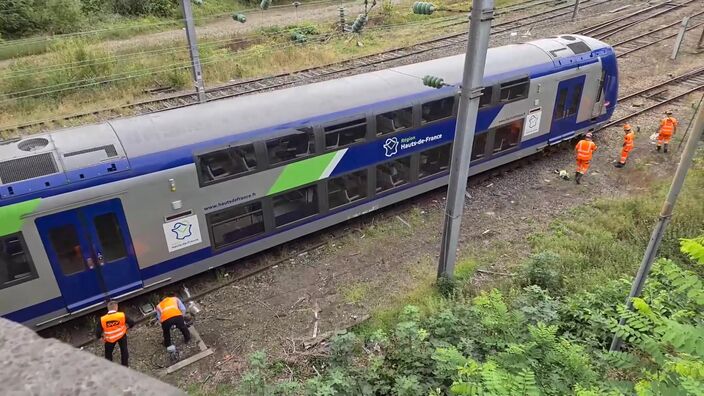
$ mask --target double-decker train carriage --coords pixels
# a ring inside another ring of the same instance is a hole
[[[39,330],[99,308],[108,299],[122,300],[143,293],[442,186],[447,183],[458,101],[458,85],[435,89],[423,86],[419,77],[430,74],[457,85],[461,80],[464,56],[460,55],[344,78],[32,136],[0,144],[0,315]],[[489,49],[473,149],[470,175],[514,161],[604,124],[612,114],[617,98],[618,79],[615,53],[609,45],[585,36],[561,36]]]

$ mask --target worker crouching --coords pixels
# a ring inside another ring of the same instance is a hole
[[[171,329],[175,326],[180,330],[184,338],[184,342],[189,343],[191,336],[184,319],[184,315],[186,311],[184,303],[174,294],[165,298],[157,305],[156,310],[157,318],[161,324],[163,332],[163,341],[164,347],[168,347],[172,345],[171,334]]]
[[[629,154],[634,148],[634,143],[635,135],[630,125],[626,123],[623,128],[625,133],[624,138],[624,142],[622,147],[621,154],[619,161],[615,166],[619,168],[624,167],[628,158]]]
[[[576,164],[575,181],[577,184],[581,184],[581,179],[584,175],[588,171],[593,154],[597,150],[597,146],[592,140],[592,133],[588,132],[583,139],[578,142],[575,148],[576,154]]]

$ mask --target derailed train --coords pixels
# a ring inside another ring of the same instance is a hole
[[[447,183],[458,101],[457,85],[436,89],[424,87],[418,78],[430,73],[456,85],[460,83],[464,60],[461,55],[344,78],[32,136],[0,143],[0,315],[39,330],[102,307],[107,298],[123,300],[442,186]],[[612,115],[617,99],[618,77],[615,53],[609,45],[586,36],[567,35],[489,49],[473,151],[470,175],[522,158],[603,125]]]

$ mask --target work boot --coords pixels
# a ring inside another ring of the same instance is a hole
[[[575,178],[576,184],[581,184],[581,182],[580,182],[583,175],[582,173],[577,172]]]
[[[617,162],[615,165],[615,167],[619,168],[623,168],[625,165],[625,163]]]
[[[665,152],[663,153],[667,153],[668,151],[668,144],[665,144],[664,147],[663,151]]]
[[[658,151],[658,153],[661,149],[661,146],[659,145],[657,146],[656,147],[656,151]]]

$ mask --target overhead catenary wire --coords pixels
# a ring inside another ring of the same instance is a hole
[[[186,21],[182,18],[178,18],[170,20],[133,25],[117,26],[106,28],[83,31],[46,36],[39,36],[0,42],[0,48],[4,48],[17,45],[24,45],[37,42],[58,40],[63,39],[94,35],[101,33],[125,30],[136,30],[150,27],[154,27],[168,25],[177,25]],[[232,13],[232,11],[225,13],[221,13],[194,18],[194,20],[199,21],[229,17]],[[328,3],[335,5],[340,2],[337,0],[319,0],[301,4],[299,7],[308,7]],[[284,4],[270,7],[268,11],[293,7],[293,4]],[[240,13],[251,13],[260,11],[259,7],[236,11]],[[347,1],[344,3],[356,3],[353,1]]]
[[[168,47],[110,55],[98,58],[72,62],[68,62],[40,67],[35,66],[27,69],[6,73],[0,77],[0,81],[24,77],[46,73],[52,73],[69,70],[78,67],[82,67],[102,65],[117,62],[124,59],[143,57],[143,56],[171,52],[188,51],[188,45],[169,46]],[[291,33],[287,30],[273,33],[252,33],[237,37],[217,40],[206,41],[198,46],[202,49],[210,49],[214,47],[237,44],[261,38],[262,37],[271,38],[287,37]],[[405,23],[391,24],[373,28],[377,30],[385,28],[392,28],[402,26],[411,26],[419,23],[421,21],[414,21]],[[435,18],[427,24],[436,24],[456,20],[462,20],[462,18],[454,17],[445,17],[441,18]]]
[[[0,100],[0,104],[18,100],[59,93],[82,88],[86,88],[98,85],[151,75],[182,69],[191,67],[189,60],[184,61],[168,65],[151,68],[147,68],[136,72],[133,71],[106,76],[106,79],[96,81],[95,77],[86,79],[66,82],[47,86],[32,88],[20,91],[16,91],[2,94],[8,98]],[[386,30],[400,26],[419,25],[428,24],[428,21],[413,21],[413,22],[376,27],[369,30],[376,31]],[[212,58],[221,59],[218,61],[227,60],[228,54],[219,54],[204,58],[203,64],[210,64]],[[273,46],[268,50],[274,50],[296,46],[296,43],[284,43],[284,44]],[[247,54],[240,55],[240,59],[244,57],[258,56],[262,54]]]

